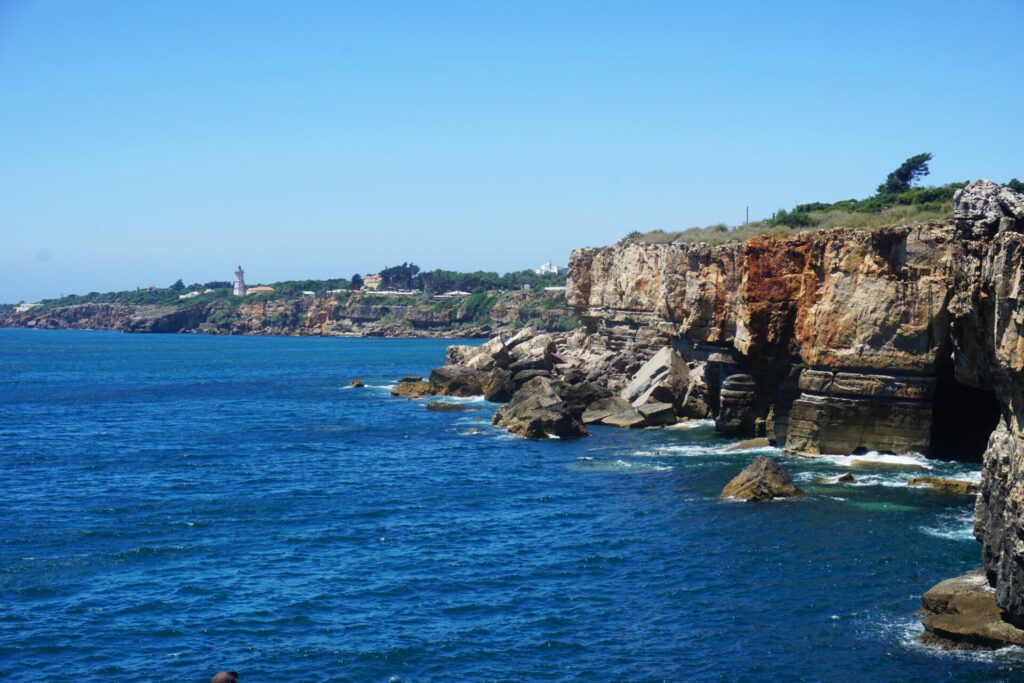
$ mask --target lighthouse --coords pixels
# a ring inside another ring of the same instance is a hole
[[[233,294],[236,296],[246,296],[246,285],[244,279],[244,272],[242,267],[240,264],[235,272],[235,279],[233,287]]]

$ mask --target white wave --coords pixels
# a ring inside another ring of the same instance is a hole
[[[398,385],[394,384],[384,384],[380,385],[370,384],[365,384],[365,387],[371,389],[382,389],[390,391],[394,389]],[[354,388],[346,386],[345,389]]]
[[[702,427],[714,426],[715,423],[713,419],[702,419],[698,420],[692,420],[681,422],[665,427],[665,429],[672,430],[685,430],[694,429]]]
[[[865,453],[856,455],[830,455],[810,456],[814,459],[830,462],[843,467],[856,468],[860,466],[876,464],[882,466],[921,468],[929,470],[933,469],[933,463],[926,456],[916,453],[910,453],[898,455],[881,453],[876,451],[870,451]]]
[[[637,450],[631,454],[636,457],[695,457],[711,455],[716,452],[704,446],[694,445],[675,445],[658,448]]]
[[[974,542],[973,528],[974,524],[973,507],[955,513],[944,515],[939,521],[941,526],[935,527],[920,527],[920,531],[931,536],[951,540]]]
[[[737,444],[732,444],[717,448],[714,452],[718,454],[745,454],[754,453],[781,454],[782,450],[780,447],[767,445],[738,449],[733,447]]]
[[[465,397],[451,396],[439,396],[431,397],[431,400],[441,402],[464,403],[483,403],[487,402],[483,395],[476,395],[474,396]]]

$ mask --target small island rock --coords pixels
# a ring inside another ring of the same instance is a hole
[[[769,501],[777,498],[802,496],[806,494],[794,485],[790,477],[779,465],[777,459],[767,456],[759,456],[724,487],[721,494],[721,498],[733,498],[748,501]]]

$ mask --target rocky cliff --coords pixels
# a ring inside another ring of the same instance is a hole
[[[788,237],[761,237],[735,244],[620,244],[574,251],[570,263],[569,301],[599,344],[644,358],[668,344],[693,366],[703,363],[708,405],[721,431],[766,436],[787,449],[800,454],[915,451],[938,456],[983,459],[983,484],[976,508],[975,535],[982,544],[984,569],[1006,620],[1024,625],[1024,210],[1024,196],[984,180],[957,192],[954,221],[865,232],[840,229]]]
[[[561,293],[527,292],[496,292],[487,298],[485,307],[472,307],[461,301],[441,303],[428,297],[388,297],[370,294],[354,294],[343,297],[278,297],[239,301],[230,299],[172,305],[117,303],[89,303],[67,306],[43,306],[0,319],[0,327],[23,327],[45,329],[90,329],[132,332],[190,332],[214,334],[327,336],[376,336],[399,337],[425,336],[480,337],[500,333],[512,333],[528,323],[542,329],[562,330],[577,324]]]

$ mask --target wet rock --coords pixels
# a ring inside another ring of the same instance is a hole
[[[758,437],[738,442],[729,446],[725,451],[732,452],[756,449],[768,448],[771,445],[767,437]]]
[[[417,381],[407,382],[403,381],[396,385],[391,392],[392,396],[411,398],[418,398],[428,395],[432,395],[436,393],[435,388],[431,383],[423,381]]]
[[[349,382],[348,386],[352,388],[361,388],[365,387],[365,383],[359,379],[353,379]]]
[[[840,475],[822,478],[817,481],[818,484],[828,485],[851,484],[856,482],[855,477],[850,473],[845,473]]]
[[[776,498],[794,497],[806,495],[803,491],[796,487],[789,476],[779,465],[777,459],[766,456],[759,456],[724,487],[721,494],[721,498],[732,498],[747,501],[770,501]]]
[[[980,569],[964,575],[943,581],[927,591],[922,597],[924,633],[920,641],[930,645],[951,649],[993,649],[1011,645],[1024,646],[1024,630],[1007,620],[1004,612],[996,603],[996,592],[989,584],[984,570]]]
[[[420,382],[423,380],[422,376],[404,376],[398,381],[401,383],[411,383]]]
[[[588,435],[586,427],[559,396],[548,378],[539,377],[529,381],[514,394],[510,402],[496,412],[492,420],[493,424],[504,427],[513,433],[523,437],[537,439],[555,436],[561,438],[578,438]]]
[[[502,368],[496,367],[481,379],[481,386],[485,399],[492,402],[503,403],[508,402],[513,396],[515,389],[515,384],[510,372]]]
[[[448,396],[465,397],[483,395],[482,383],[485,373],[463,366],[447,365],[435,369],[431,372],[429,378],[430,384],[434,386],[436,395]]]
[[[907,484],[912,487],[920,487],[933,489],[944,493],[959,494],[968,494],[972,495],[978,493],[981,485],[973,482],[943,478],[931,477],[918,477],[911,479]]]
[[[437,401],[433,401],[425,405],[428,410],[440,412],[465,412],[478,410],[477,407],[462,404]]]

